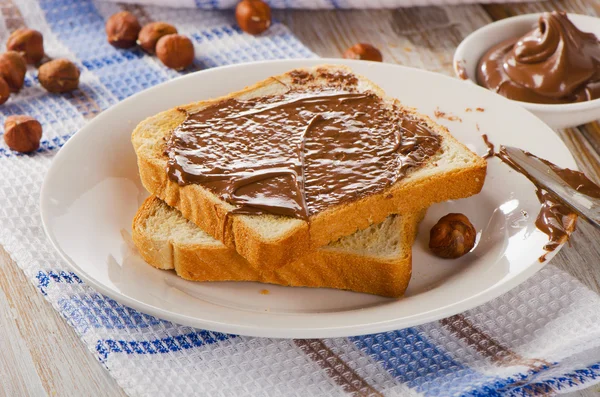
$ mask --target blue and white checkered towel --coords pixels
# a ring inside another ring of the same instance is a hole
[[[233,336],[177,325],[135,311],[97,293],[70,272],[43,234],[38,207],[39,188],[53,156],[70,136],[101,111],[136,92],[178,75],[138,50],[118,50],[107,44],[104,31],[104,19],[124,6],[134,11],[144,23],[152,19],[170,21],[193,40],[198,54],[195,67],[210,67],[259,59],[314,56],[282,24],[275,24],[266,35],[255,39],[236,29],[230,12],[167,9],[99,3],[88,0],[11,0],[1,3],[0,38],[5,40],[9,32],[26,24],[43,32],[49,55],[75,60],[82,70],[80,91],[62,95],[49,95],[29,72],[24,90],[0,108],[0,124],[11,114],[30,114],[42,122],[45,137],[36,155],[15,155],[0,144],[0,242],[50,302],[75,329],[83,341],[130,396],[179,395],[238,396],[385,395],[389,396],[530,395],[571,390],[589,386],[600,377],[600,298],[569,275],[549,265],[523,285],[493,301],[468,312],[422,326],[369,336],[314,340],[280,340]]]

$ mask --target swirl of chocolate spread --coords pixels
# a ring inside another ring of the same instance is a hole
[[[425,123],[393,106],[384,103],[380,97],[370,92],[358,92],[352,87],[345,85],[326,89],[289,89],[286,93],[245,100],[227,99],[194,113],[189,113],[183,123],[176,128],[166,144],[167,170],[170,179],[181,185],[199,184],[234,206],[232,214],[274,214],[304,219],[333,205],[357,199],[365,195],[380,192],[404,176],[409,169],[417,168],[440,149],[441,137],[431,131]]]
[[[600,43],[595,35],[581,31],[567,18],[566,13],[553,11],[540,16],[537,28],[520,37],[506,40],[491,48],[480,60],[477,69],[477,80],[480,85],[511,99],[530,103],[559,104],[578,102],[600,98]]]

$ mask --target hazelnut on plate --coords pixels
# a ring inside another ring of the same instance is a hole
[[[178,32],[174,26],[164,22],[153,22],[143,26],[138,36],[137,43],[143,49],[150,54],[154,54],[156,50],[156,46],[159,39],[164,36],[170,34],[177,34]]]
[[[43,37],[40,32],[32,29],[22,28],[13,32],[9,37],[7,43],[7,50],[19,52],[28,64],[36,64],[41,61],[44,55]]]
[[[429,247],[434,254],[440,257],[445,258],[452,259],[460,257],[472,250],[475,244],[476,234],[476,230],[469,220],[465,215],[457,213],[450,213],[439,220],[433,227],[430,232],[430,238]]]
[[[105,28],[108,38],[108,42],[112,45],[118,48],[129,48],[135,46],[141,29],[141,26],[137,18],[131,13],[126,11],[122,11],[111,16],[106,23]]]
[[[14,115],[9,117],[5,120],[4,129],[4,140],[10,149],[22,153],[29,153],[39,149],[42,132],[42,126],[37,120],[29,116],[23,115]]]
[[[17,52],[13,51],[9,51],[0,55],[0,77],[2,77],[8,85],[11,92],[17,92],[23,87],[27,67],[24,58]]]
[[[9,99],[10,95],[10,88],[4,79],[5,78],[0,77],[0,104],[4,103]]]
[[[176,34],[170,34],[160,38],[156,46],[156,55],[163,63],[167,67],[177,70],[181,70],[191,65],[194,59],[194,47],[190,39],[185,36]]]
[[[343,55],[343,58],[349,59],[362,60],[374,61],[378,62],[382,62],[382,55],[380,51],[375,47],[369,44],[365,43],[357,43],[351,47],[346,50]]]
[[[38,79],[41,85],[48,91],[54,93],[62,93],[72,91],[78,88],[79,83],[80,71],[74,63],[66,59],[61,58],[50,61],[39,67],[38,74]]]
[[[236,7],[236,19],[238,24],[242,30],[250,34],[257,35],[267,30],[271,24],[271,11],[269,5],[261,0],[241,0]]]

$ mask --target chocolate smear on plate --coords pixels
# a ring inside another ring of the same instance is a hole
[[[522,174],[530,180],[536,188],[536,195],[541,204],[540,211],[535,222],[536,227],[550,238],[548,242],[544,247],[545,251],[551,252],[569,239],[576,226],[577,213],[566,204],[562,199],[539,184],[527,171],[517,164],[502,145],[498,152],[494,152],[494,146],[484,133],[483,138],[489,149],[483,158],[496,157],[516,171]],[[556,173],[562,181],[580,193],[600,200],[600,187],[581,172],[569,169],[562,168],[548,161],[526,151],[522,151],[526,156],[538,159]],[[539,258],[540,262],[545,262],[547,253]]]

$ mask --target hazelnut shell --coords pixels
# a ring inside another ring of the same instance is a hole
[[[450,213],[439,220],[430,231],[430,238],[429,247],[434,254],[440,257],[445,258],[452,259],[460,257],[472,250],[475,244],[477,231],[465,215],[456,213]]]
[[[109,43],[118,48],[129,48],[135,46],[139,34],[141,30],[141,26],[137,18],[131,13],[126,11],[122,11],[111,16],[106,23],[105,28]]]
[[[349,59],[364,60],[382,62],[382,55],[380,51],[375,47],[369,44],[365,43],[358,43],[347,49],[343,55],[343,58]]]
[[[13,32],[9,37],[7,43],[7,50],[19,52],[24,58],[27,63],[32,64],[36,64],[40,62],[44,55],[43,37],[40,32],[32,29],[21,28]]]
[[[12,51],[8,51],[0,55],[0,77],[4,78],[9,87],[11,92],[17,92],[23,87],[27,67],[24,59],[18,52]]]
[[[38,70],[38,79],[41,85],[48,91],[54,93],[61,93],[73,91],[78,88],[79,83],[80,71],[74,63],[66,59],[56,59],[43,64]]]
[[[239,26],[243,31],[253,35],[257,35],[267,30],[271,24],[271,10],[268,4],[261,0],[243,0],[236,6],[236,19]]]
[[[164,22],[152,22],[142,27],[142,28],[138,36],[137,43],[142,49],[151,54],[154,54],[156,51],[156,46],[159,39],[164,36],[170,34],[177,34],[178,32],[174,26]]]
[[[192,64],[194,59],[194,47],[190,39],[185,36],[176,34],[172,34],[161,37],[158,41],[156,47],[156,55],[163,63],[167,67],[177,70],[181,70]]]
[[[4,125],[4,140],[10,149],[22,153],[29,153],[39,149],[42,133],[42,126],[37,120],[29,116],[22,115],[8,116]]]
[[[4,103],[9,99],[10,95],[10,88],[4,79],[5,78],[0,77],[0,104]]]

